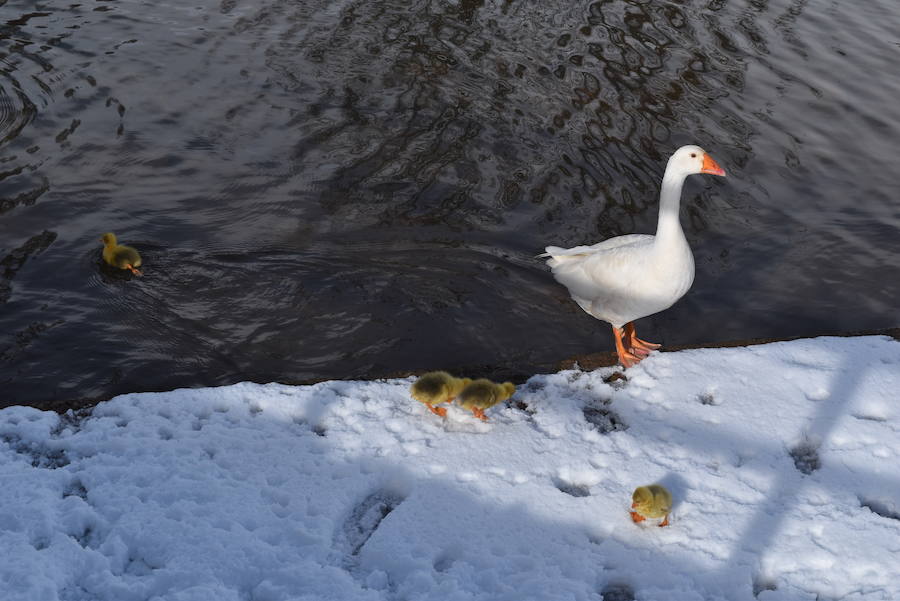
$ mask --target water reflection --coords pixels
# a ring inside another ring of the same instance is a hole
[[[900,12],[887,0],[872,1],[863,12],[839,5],[812,7],[805,0],[691,1],[602,0],[550,6],[523,2],[267,0],[249,5],[227,0],[140,8],[127,1],[81,4],[8,0],[0,28],[0,380],[15,401],[102,396],[125,391],[260,380],[371,376],[408,369],[458,367],[497,378],[549,368],[560,358],[609,346],[607,331],[576,308],[534,255],[547,244],[572,245],[655,228],[658,184],[669,153],[683,143],[697,143],[711,151],[730,174],[728,181],[688,181],[681,218],[695,251],[698,273],[694,289],[679,305],[641,325],[648,338],[679,344],[893,326],[899,217],[890,167],[900,116],[892,37]],[[139,248],[146,259],[145,278],[133,279],[100,270],[96,237],[111,229]]]

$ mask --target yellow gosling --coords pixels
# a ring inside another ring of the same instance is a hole
[[[105,233],[100,239],[104,245],[102,256],[105,263],[117,268],[130,270],[135,276],[141,276],[142,272],[137,269],[142,263],[142,259],[137,250],[129,246],[121,245],[117,244],[117,240],[115,234],[111,233]]]
[[[410,389],[411,396],[416,400],[424,404],[432,412],[442,417],[446,417],[447,412],[446,408],[434,406],[444,403],[452,402],[462,389],[472,382],[467,378],[457,378],[445,371],[435,371],[424,374],[413,383]]]
[[[488,420],[483,411],[509,398],[515,393],[515,386],[510,382],[505,382],[501,384],[495,383],[487,379],[481,378],[472,382],[460,392],[457,401],[464,409],[471,410],[474,415],[484,421]]]
[[[670,493],[664,486],[657,484],[647,486],[643,486],[636,488],[632,496],[633,501],[632,506],[633,511],[630,512],[632,518],[635,523],[643,521],[647,518],[664,518],[658,526],[663,527],[669,525],[668,516],[671,510],[672,504],[672,498]]]

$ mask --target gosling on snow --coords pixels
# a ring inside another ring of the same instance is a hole
[[[488,420],[483,411],[510,398],[515,392],[515,387],[510,381],[499,384],[484,378],[480,378],[467,385],[459,394],[457,401],[463,408],[472,411],[473,415],[484,421]]]
[[[457,378],[445,371],[433,371],[425,374],[418,378],[412,385],[410,389],[411,396],[416,400],[424,404],[432,412],[442,417],[446,417],[447,412],[446,408],[434,406],[444,403],[452,402],[463,389],[472,382],[470,378]]]
[[[668,517],[672,506],[672,499],[671,494],[664,486],[657,484],[646,486],[641,486],[635,489],[632,496],[632,505],[631,518],[636,524],[648,518],[665,518],[658,525],[662,527],[669,525]]]

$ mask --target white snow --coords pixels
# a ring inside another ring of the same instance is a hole
[[[444,421],[407,396],[411,379],[363,382],[336,381],[301,387],[250,384],[120,396],[79,417],[11,406],[0,413],[0,600],[63,601],[496,600],[899,600],[900,591],[900,343],[885,337],[813,339],[742,348],[657,353],[627,372],[628,380],[605,383],[613,368],[533,376],[508,403],[489,410],[486,424],[455,406]],[[636,486],[655,482],[666,484],[676,498],[671,527],[636,525],[629,518],[630,494]]]

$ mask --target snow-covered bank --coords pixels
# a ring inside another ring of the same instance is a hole
[[[0,598],[5,600],[126,601],[136,600],[223,601],[434,599],[439,600],[701,600],[900,599],[900,343],[885,337],[807,339],[754,347],[657,353],[627,372],[628,381],[603,381],[614,369],[535,376],[519,389],[508,407],[489,409],[487,424],[454,407],[444,421],[408,397],[409,381],[329,382],[303,387],[245,384],[220,388],[126,395],[98,405],[88,417],[63,416],[19,406],[0,410]],[[671,528],[634,525],[627,516],[633,487],[658,480],[676,495]]]

